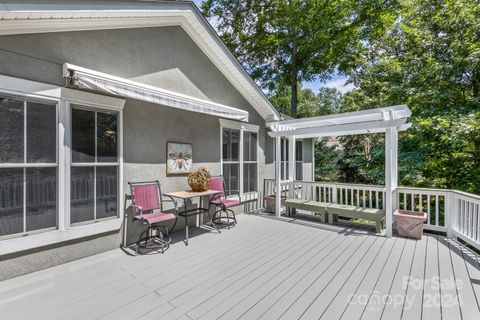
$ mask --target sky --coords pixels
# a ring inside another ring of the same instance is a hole
[[[318,80],[310,82],[304,83],[303,86],[304,88],[308,88],[318,94],[320,88],[323,87],[334,88],[343,93],[351,91],[356,87],[352,84],[344,85],[349,78],[341,75],[335,74],[331,79],[324,83]],[[192,0],[198,7],[203,0]]]
[[[314,81],[305,83],[303,85],[304,88],[309,88],[316,93],[320,92],[319,91],[319,88],[323,87],[334,88],[343,93],[345,93],[351,91],[356,87],[352,84],[345,85],[348,79],[348,77],[336,74],[336,75],[332,76],[332,78],[324,83],[319,81],[319,80]]]

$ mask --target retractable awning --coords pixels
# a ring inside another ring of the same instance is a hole
[[[74,85],[81,89],[102,92],[117,96],[145,101],[157,104],[189,111],[202,113],[212,115],[219,117],[243,121],[248,121],[248,112],[243,110],[197,98],[174,92],[111,75],[65,63],[63,66],[64,77],[72,79]]]

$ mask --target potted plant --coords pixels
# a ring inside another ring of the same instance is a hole
[[[199,192],[208,190],[209,184],[209,182],[211,178],[211,174],[209,170],[205,168],[201,168],[199,169],[191,172],[188,176],[188,183],[192,190],[196,192]]]
[[[423,225],[427,218],[427,214],[424,212],[420,212],[401,210],[397,210],[393,214],[396,222],[399,235],[407,237],[414,238],[420,240],[423,232]]]
[[[269,195],[264,197],[265,208],[264,209],[265,212],[274,213],[275,215],[276,211],[276,195]],[[281,208],[284,208],[286,198],[288,197],[284,196],[281,196]]]

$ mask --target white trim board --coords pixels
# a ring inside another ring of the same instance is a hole
[[[0,8],[0,35],[74,31],[169,26],[180,26],[192,39],[230,82],[266,121],[272,121],[279,120],[280,116],[263,92],[249,76],[240,64],[233,56],[219,38],[213,29],[203,17],[194,4],[189,2],[104,2],[100,1],[84,3],[80,2],[60,3],[54,1],[38,3],[6,3],[5,9]]]
[[[119,230],[123,220],[123,216],[118,218],[85,225],[77,226],[73,228],[65,230],[57,230],[38,233],[22,237],[11,238],[0,241],[0,256],[37,248],[51,245],[63,242],[101,234]]]

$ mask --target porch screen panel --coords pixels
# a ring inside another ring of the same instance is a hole
[[[296,164],[295,163],[296,172],[296,180],[303,180],[303,145],[302,141],[296,141],[296,150],[295,155],[296,153],[296,160],[295,158]]]
[[[243,136],[243,192],[250,192],[257,191],[257,175],[258,171],[257,154],[257,133],[246,131],[244,131]]]
[[[240,150],[240,130],[225,128],[222,131],[222,150],[223,174],[225,182],[226,194],[228,196],[239,192],[240,186],[240,156],[239,158]]]
[[[92,222],[102,219],[116,217],[118,213],[118,124],[118,112],[93,109],[77,105],[72,107],[72,146],[71,191],[71,223]]]
[[[53,104],[14,98],[0,97],[0,232],[0,236],[15,234],[23,234],[27,232],[57,227],[57,136],[57,106]]]

